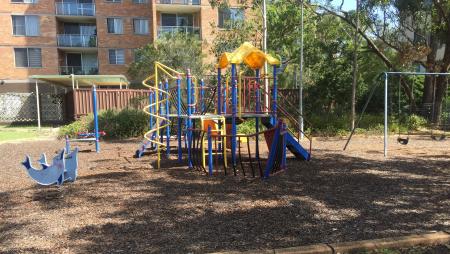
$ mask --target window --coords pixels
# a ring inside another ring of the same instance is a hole
[[[148,34],[149,32],[149,21],[146,19],[133,19],[133,23],[134,31],[135,34]]]
[[[161,26],[193,26],[193,15],[189,14],[169,14],[163,13],[165,14],[161,14]]]
[[[42,67],[41,56],[41,49],[39,48],[16,48],[14,49],[15,55],[15,66],[18,67]]]
[[[12,3],[32,3],[30,4],[36,3],[39,1],[37,0],[11,0]]]
[[[121,3],[121,0],[105,0],[106,2],[115,3]]]
[[[244,12],[242,9],[238,8],[229,8],[227,9],[219,9],[219,27],[222,28],[232,28],[236,22],[240,22],[244,20]]]
[[[107,18],[107,25],[108,33],[118,34],[122,34],[123,32],[123,20],[120,18]]]
[[[176,26],[177,22],[177,15],[175,14],[162,14],[161,17],[161,26]]]
[[[133,0],[133,3],[138,4],[143,4],[148,3],[148,0]]]
[[[20,36],[39,36],[40,32],[40,23],[39,16],[31,15],[14,15],[12,16],[13,30],[13,35]]]
[[[110,64],[114,64],[118,65],[125,64],[125,58],[124,49],[109,49],[109,62]]]

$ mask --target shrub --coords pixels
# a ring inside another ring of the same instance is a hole
[[[90,115],[84,116],[72,123],[61,127],[59,131],[59,137],[63,137],[67,135],[72,138],[76,136],[78,132],[86,132],[90,130],[90,126],[93,121],[93,116],[91,113]]]
[[[106,132],[106,138],[125,138],[142,136],[145,132],[149,130],[149,117],[142,110],[130,109],[124,109],[120,111],[110,110],[100,111],[98,117],[99,129]],[[60,136],[68,135],[71,137],[75,137],[78,132],[92,131],[94,128],[93,115],[91,114],[65,126],[60,129]]]
[[[409,127],[413,130],[418,130],[421,128],[426,127],[427,123],[427,120],[424,118],[420,116],[413,114],[414,115],[410,115],[408,121],[409,119]]]

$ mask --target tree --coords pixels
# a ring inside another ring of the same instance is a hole
[[[259,2],[242,1],[241,10],[246,11],[245,20],[231,20],[225,21],[224,29],[217,29],[217,24],[213,22],[209,23],[213,28],[212,34],[214,37],[210,51],[215,57],[219,57],[223,52],[230,52],[240,46],[243,42],[248,41],[257,47],[261,45],[262,33],[262,18],[261,7]],[[211,7],[225,10],[230,8],[228,1],[222,0],[209,0]]]
[[[417,0],[361,0],[361,11],[365,17],[360,28],[356,30],[366,42],[371,51],[379,57],[391,71],[411,70],[415,64],[420,64],[429,72],[447,72],[450,66],[450,48],[444,45],[450,45],[450,5],[448,1],[431,0],[427,1]],[[442,103],[448,87],[446,77],[440,76],[435,79],[429,76],[425,81],[425,85],[422,94],[422,105],[435,103],[434,115],[430,116],[433,122],[438,122],[442,112]],[[331,8],[329,3],[320,6],[321,11],[316,12],[321,16],[324,11],[341,19],[356,29],[356,25],[351,12],[344,11],[340,8]],[[402,85],[412,105],[415,106],[415,97],[410,83],[402,78]],[[386,51],[394,51],[396,58],[390,58],[386,55]],[[443,47],[443,55],[440,59],[437,51]]]
[[[194,75],[202,75],[204,70],[208,67],[204,65],[203,60],[205,55],[202,51],[202,41],[194,36],[188,36],[183,33],[172,35],[167,35],[158,39],[153,43],[147,45],[135,52],[137,61],[133,62],[128,70],[128,74],[135,80],[142,80],[154,73],[153,72],[154,61],[157,61],[177,70],[184,72],[188,67]]]

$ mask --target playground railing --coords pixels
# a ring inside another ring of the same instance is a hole
[[[266,81],[270,83],[274,79],[267,77],[260,78],[252,77],[243,77],[238,85],[239,87],[240,93],[238,94],[239,98],[239,107],[241,113],[270,113],[271,111],[272,105],[271,90],[265,91],[264,84]],[[268,100],[266,105],[266,96]]]
[[[293,116],[291,112],[300,117],[303,117],[304,125],[305,128],[305,123],[311,133],[313,128],[312,123],[305,119],[300,113],[294,105],[286,98],[279,94],[278,95],[278,99],[277,106],[277,116],[283,119],[287,122],[287,130],[296,138],[299,143],[302,143],[302,135],[307,141],[307,145],[309,154],[311,155],[312,149],[312,136],[304,131],[301,127],[302,127],[299,121]],[[267,93],[263,92],[264,96]],[[286,109],[285,105],[289,106]],[[265,109],[268,111],[270,109]]]
[[[225,135],[218,133],[213,133],[209,136],[212,147],[211,151],[213,164],[212,168],[208,169],[204,167],[202,155],[204,150],[208,148],[204,141],[208,139],[208,132],[200,129],[192,129],[193,137],[193,150],[192,155],[193,165],[195,169],[211,174],[218,174],[223,173],[225,176],[229,174],[227,164],[231,167],[235,176],[241,174],[245,177],[250,173],[252,177],[265,177],[265,172],[269,158],[269,153],[272,148],[272,141],[275,141],[274,136],[276,132],[276,128],[266,130],[250,134],[236,134],[237,146],[237,155],[235,165],[231,161],[231,153],[227,151],[225,159],[223,153],[223,149],[227,149],[228,145],[222,146],[234,136],[229,134]],[[275,147],[274,163],[270,170],[269,174],[273,174],[277,173],[283,169],[283,138],[280,137]],[[267,149],[263,148],[264,144],[261,143],[261,135],[266,141]],[[284,133],[280,132],[280,136],[283,137]],[[250,169],[250,172],[246,171],[246,169]],[[208,152],[204,154],[208,155]]]

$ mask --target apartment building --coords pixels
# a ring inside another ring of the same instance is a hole
[[[0,5],[0,82],[0,92],[14,88],[14,90],[29,90],[31,86],[30,75],[65,75],[69,74],[90,75],[126,74],[129,64],[134,61],[134,50],[151,42],[163,34],[179,32],[197,34],[202,41],[211,42],[213,29],[223,29],[228,20],[244,19],[244,12],[239,8],[235,7],[224,10],[213,9],[210,5],[208,0],[1,0]],[[210,23],[217,24],[214,28]],[[231,6],[237,6],[236,2]]]

